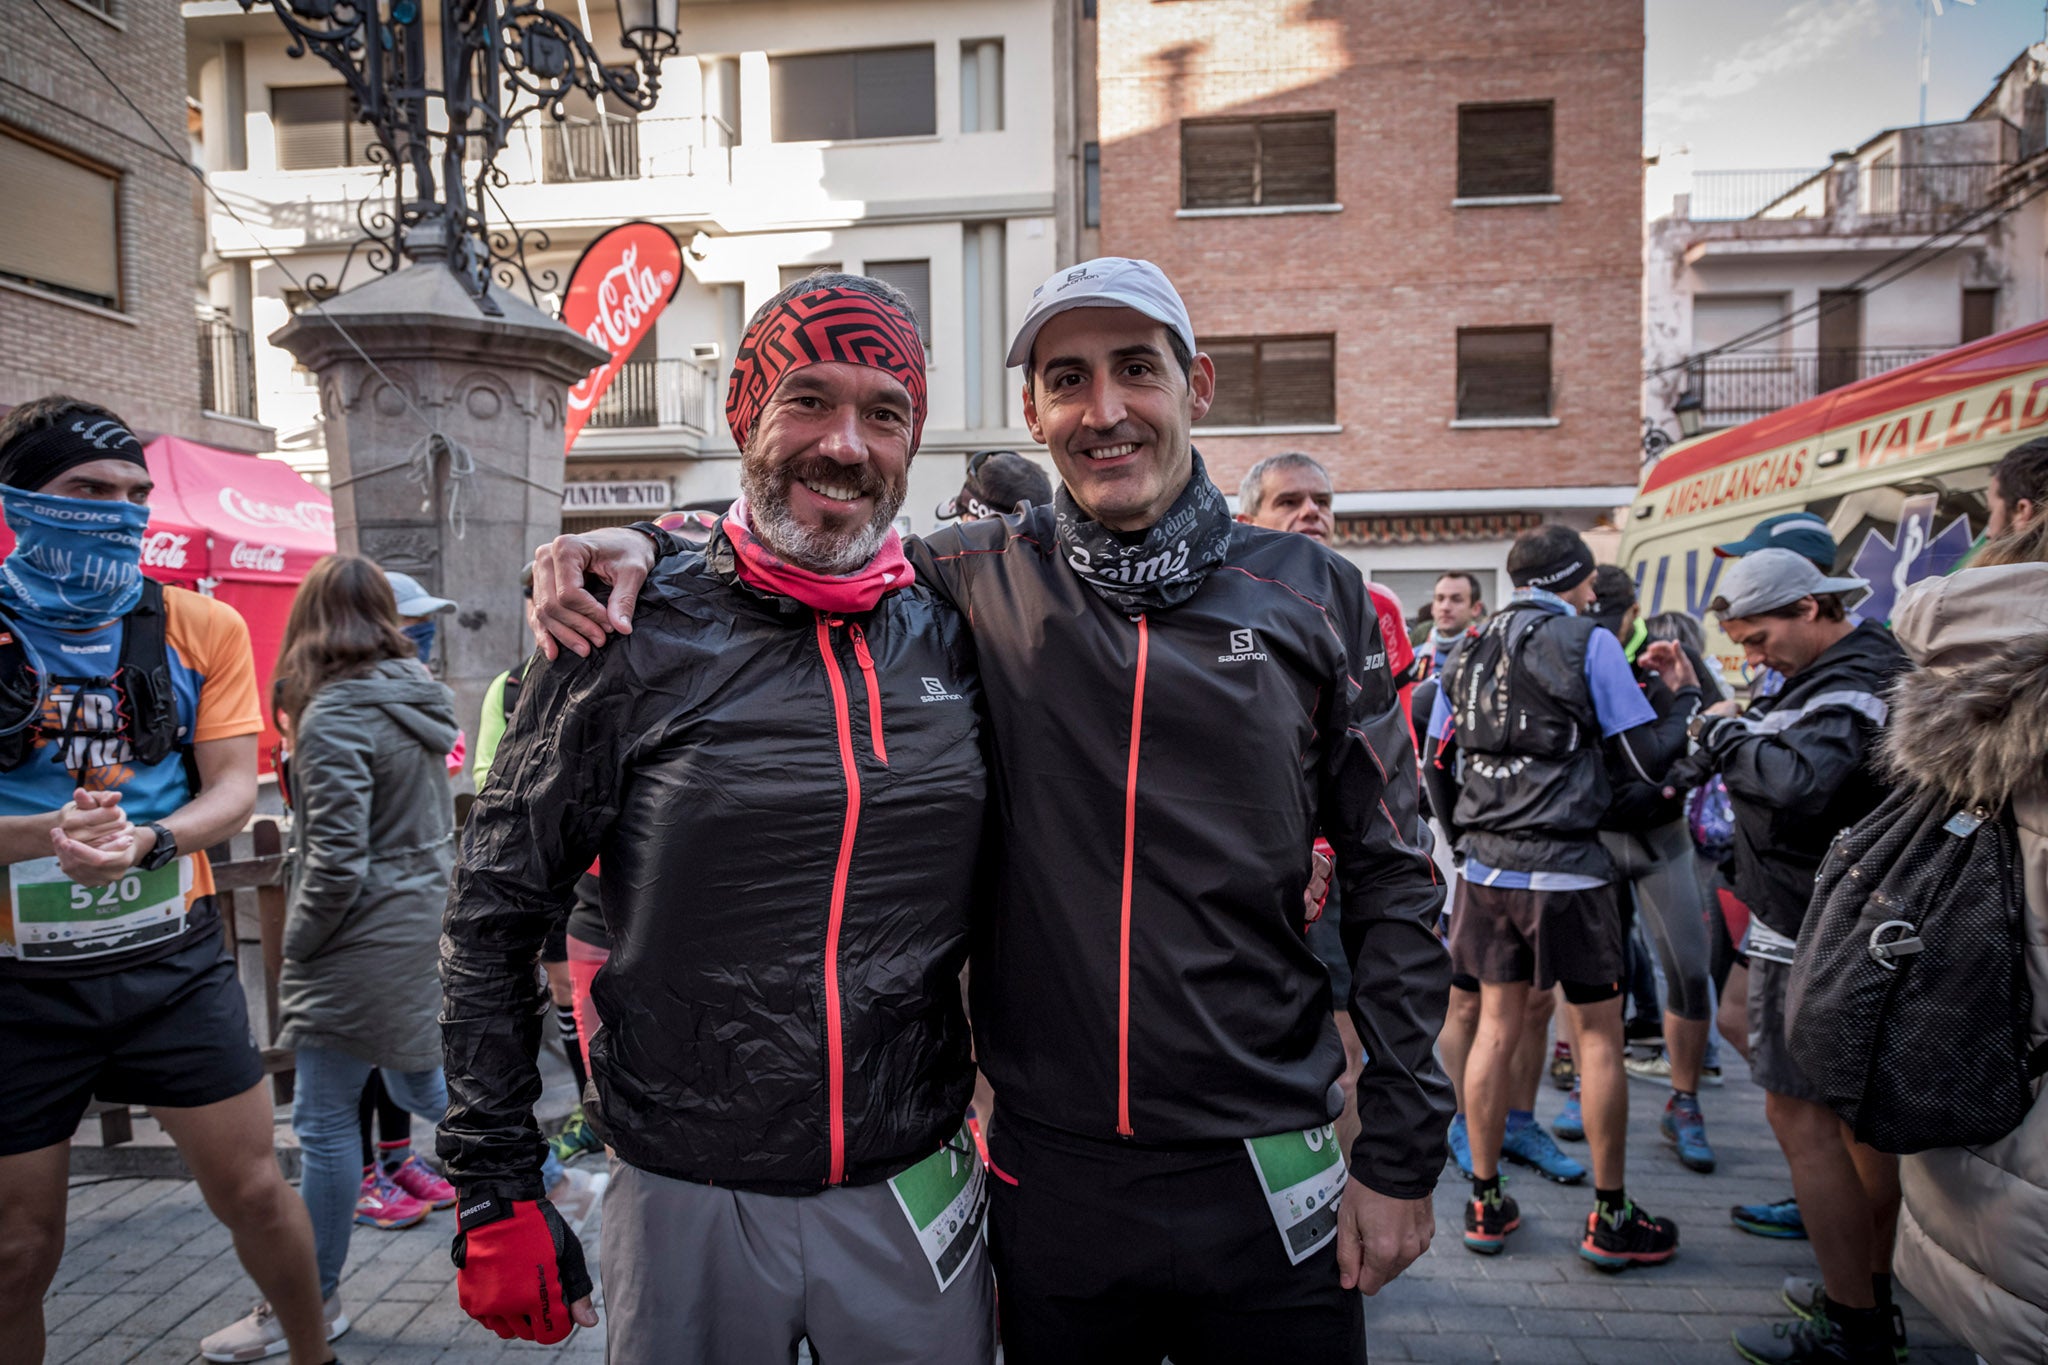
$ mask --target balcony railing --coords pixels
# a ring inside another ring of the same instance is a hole
[[[1875,376],[1941,353],[1947,346],[1733,352],[1693,359],[1686,367],[1688,388],[1703,398],[1702,422],[1707,427],[1725,427],[1747,422],[1863,378]]]
[[[1864,168],[1864,214],[1874,218],[1918,220],[1932,224],[1947,222],[1987,207],[1996,199],[1995,189],[2002,175],[2010,168],[2003,162],[1973,162],[1942,164],[1873,164]]]
[[[1689,217],[1694,221],[1738,220],[1754,216],[1821,172],[1822,168],[1796,169],[1702,171],[1693,173]]]
[[[200,376],[200,398],[203,408],[211,412],[254,420],[256,413],[252,348],[249,334],[224,320],[206,319],[199,322],[197,339]]]
[[[602,123],[545,123],[541,125],[541,176],[543,183],[559,183],[635,179],[641,176],[638,121],[633,119],[611,119]]]
[[[627,361],[593,410],[587,425],[592,428],[622,429],[627,428],[681,427],[707,434],[714,376],[693,361],[677,358]]]

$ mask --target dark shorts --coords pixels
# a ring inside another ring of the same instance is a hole
[[[92,1099],[164,1107],[199,1107],[237,1096],[262,1081],[263,1065],[250,1031],[242,986],[218,936],[208,935],[166,958],[90,977],[0,980],[0,1098],[0,1156],[33,1151],[71,1138]]]
[[[1546,990],[1559,983],[1585,989],[1618,986],[1624,965],[1621,910],[1614,883],[1586,890],[1542,890],[1509,888],[1466,882],[1451,927],[1450,948],[1454,973],[1497,984],[1533,981],[1536,988]]]
[[[1805,1076],[1790,1053],[1787,1029],[1787,999],[1791,966],[1754,955],[1749,958],[1747,1013],[1752,1079],[1766,1092],[1819,1104],[1820,1094]]]
[[[1079,1137],[998,1112],[989,1133],[990,1179],[989,1244],[1000,1289],[1002,1341],[1008,1365],[1120,1365],[1169,1357],[1178,1365],[1232,1365],[1246,1361],[1285,1361],[1292,1365],[1365,1365],[1363,1297],[1341,1287],[1334,1241],[1292,1265],[1245,1144],[1225,1141],[1171,1150]]]

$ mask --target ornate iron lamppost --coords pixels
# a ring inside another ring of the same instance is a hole
[[[678,0],[616,0],[622,42],[637,57],[635,67],[607,67],[579,26],[535,0],[439,0],[438,71],[432,64],[423,0],[238,0],[245,12],[262,3],[275,11],[291,36],[288,56],[315,55],[341,73],[358,116],[375,134],[370,160],[382,166],[391,197],[388,207],[359,206],[358,220],[365,233],[366,259],[373,269],[390,274],[407,261],[445,261],[487,315],[501,314],[488,289],[493,274],[506,286],[523,276],[532,291],[524,260],[527,247],[546,249],[546,237],[509,224],[493,228],[485,209],[508,179],[495,162],[516,122],[537,110],[563,120],[565,100],[576,91],[617,100],[639,113],[655,103],[661,60],[678,49]]]

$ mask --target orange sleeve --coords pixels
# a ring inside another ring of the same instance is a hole
[[[263,726],[250,633],[246,622],[233,607],[204,596],[167,589],[168,642],[201,680],[193,742],[199,743],[261,732]]]

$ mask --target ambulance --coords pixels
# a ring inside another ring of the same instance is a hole
[[[1741,675],[1741,656],[1707,611],[1729,560],[1716,555],[1714,546],[1737,541],[1766,516],[1804,510],[1826,520],[1840,549],[1834,571],[1866,579],[1870,592],[1848,605],[1863,618],[1884,623],[1907,584],[1949,572],[1967,555],[1986,522],[1989,469],[2014,445],[2048,433],[2048,321],[1997,335],[1838,389],[1742,425],[1698,437],[1675,447],[1647,472],[1626,519],[1618,561],[1633,574],[1645,615],[1681,610],[1706,624],[1709,649],[1731,678]]]

